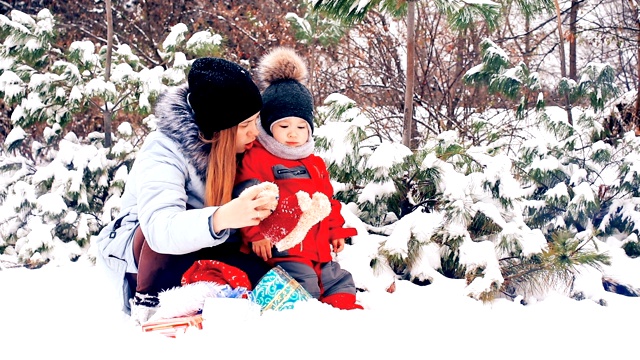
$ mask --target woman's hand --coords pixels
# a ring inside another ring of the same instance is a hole
[[[270,240],[266,239],[261,240],[257,241],[251,243],[253,251],[265,261],[272,257],[272,251],[271,253],[272,246]]]
[[[260,192],[258,188],[257,191],[246,191],[240,194],[240,196],[221,206],[215,212],[212,219],[214,231],[217,233],[226,228],[239,228],[258,225],[260,221],[272,213],[269,204],[277,203],[277,195],[263,196],[258,197]]]

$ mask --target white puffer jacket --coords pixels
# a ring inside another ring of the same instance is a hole
[[[140,226],[150,247],[156,252],[170,254],[184,254],[220,244],[229,238],[229,229],[215,235],[210,225],[210,218],[218,207],[203,207],[204,189],[210,146],[200,140],[198,129],[193,117],[193,113],[186,99],[188,91],[185,85],[168,90],[159,99],[155,111],[158,121],[157,130],[147,136],[143,145],[137,154],[126,184],[121,200],[121,210],[117,218],[104,227],[95,240],[98,251],[98,266],[106,266],[109,276],[115,280],[118,288],[122,290],[123,310],[128,313],[130,295],[124,272],[138,273],[133,257],[132,241],[134,230]]]

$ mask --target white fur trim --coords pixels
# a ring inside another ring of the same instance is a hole
[[[206,298],[220,296],[222,289],[228,287],[228,285],[221,285],[217,283],[206,281],[201,281],[192,283],[179,287],[177,287],[161,292],[158,296],[160,302],[157,310],[150,320],[157,320],[177,317],[194,315],[203,308],[204,304]]]

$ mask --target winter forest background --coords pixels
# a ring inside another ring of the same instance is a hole
[[[117,214],[120,196],[137,150],[154,126],[153,103],[164,89],[184,82],[192,59],[201,56],[221,56],[253,70],[259,58],[275,46],[293,46],[309,63],[309,87],[316,100],[316,148],[329,166],[337,196],[365,228],[381,240],[366,261],[373,275],[385,273],[426,286],[439,276],[466,280],[468,296],[486,301],[499,297],[521,299],[554,288],[578,300],[589,297],[573,286],[583,274],[597,272],[605,289],[638,297],[640,282],[611,272],[613,258],[636,259],[640,252],[640,137],[640,98],[637,94],[640,69],[640,17],[637,0],[411,1],[206,1],[86,0],[70,1],[0,1],[0,235],[0,268],[18,266],[37,268],[49,263],[92,258],[91,238]]]

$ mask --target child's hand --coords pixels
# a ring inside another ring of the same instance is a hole
[[[271,241],[267,239],[251,242],[253,251],[265,261],[272,257],[272,253],[271,250],[272,248]]]
[[[334,252],[337,253],[341,252],[344,248],[345,244],[345,239],[341,238],[339,239],[335,239],[331,240],[331,244]]]

